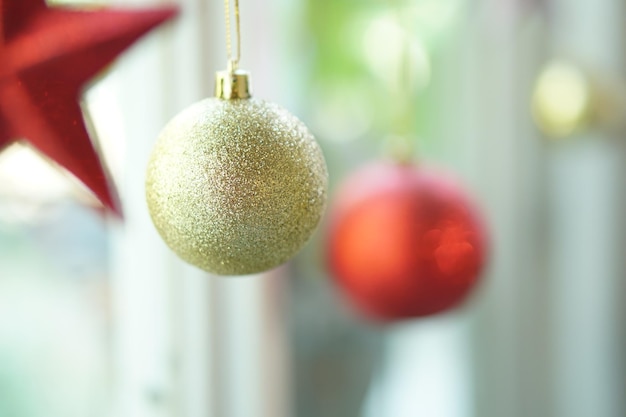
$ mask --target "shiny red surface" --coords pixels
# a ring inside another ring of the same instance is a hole
[[[119,212],[115,190],[109,183],[103,166],[86,130],[79,102],[84,85],[119,54],[149,30],[175,15],[176,8],[138,11],[128,11],[101,9],[97,11],[82,11],[60,7],[48,8],[43,0],[0,0],[0,150],[15,140],[26,140],[44,154],[71,172],[95,193],[107,208]]]
[[[367,166],[354,174],[340,188],[331,211],[331,219],[328,237],[328,263],[331,274],[343,292],[359,310],[374,319],[389,321],[427,316],[453,308],[463,302],[478,281],[486,258],[486,232],[474,208],[462,190],[451,180],[439,174],[419,167],[389,163],[380,163]]]

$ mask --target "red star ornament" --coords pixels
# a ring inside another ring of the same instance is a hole
[[[104,9],[89,11],[58,7],[48,8],[43,0],[0,0],[0,150],[16,140],[25,140],[81,180],[109,210],[121,215],[117,194],[113,185],[109,183],[105,170],[87,132],[79,102],[85,84],[139,38],[153,28],[177,14],[176,7],[137,11]]]

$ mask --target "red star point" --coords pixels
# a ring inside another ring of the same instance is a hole
[[[93,77],[144,34],[175,15],[178,10],[174,7],[140,11],[105,9],[86,11],[64,7],[47,7],[44,0],[0,0],[0,151],[13,141],[25,140],[52,160],[65,168],[85,184],[106,207],[116,213],[122,214],[117,194],[93,145],[86,128],[79,102],[84,87]]]

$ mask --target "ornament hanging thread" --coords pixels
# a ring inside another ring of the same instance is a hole
[[[252,97],[249,73],[239,69],[240,49],[240,21],[238,0],[234,3],[237,38],[237,53],[232,55],[230,29],[230,2],[225,0],[228,61],[227,70],[216,73],[215,97],[203,100],[184,110],[170,121],[161,133],[149,161],[146,180],[146,194],[149,211],[155,226],[167,245],[182,259],[208,272],[220,275],[242,275],[263,272],[284,263],[299,251],[317,227],[326,206],[327,186],[327,171],[323,154],[313,135],[301,121],[278,105]]]

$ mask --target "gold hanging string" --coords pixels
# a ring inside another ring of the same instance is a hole
[[[411,72],[412,68],[411,61],[411,34],[407,20],[404,6],[406,2],[401,0],[389,0],[389,6],[392,10],[394,20],[401,32],[400,46],[396,70],[394,75],[396,83],[392,84],[389,93],[393,108],[391,119],[392,127],[391,134],[387,142],[388,150],[393,158],[400,162],[410,162],[415,155],[416,151],[413,122],[415,110],[414,105],[414,100],[416,92],[413,85]]]
[[[239,64],[241,52],[241,40],[240,17],[239,0],[224,0],[226,42],[227,64],[227,70],[216,72],[216,78],[215,97],[222,99],[246,99],[251,97],[249,74],[245,71],[239,70]],[[232,6],[234,3],[234,10],[236,45],[236,51],[233,51],[233,45],[231,19]]]
[[[234,0],[235,29],[236,31],[236,55],[233,56],[232,50],[231,29],[231,5],[230,0],[224,0],[225,16],[226,39],[226,43],[228,64],[228,68],[230,72],[237,70],[241,53],[241,42],[240,23],[239,0]]]

